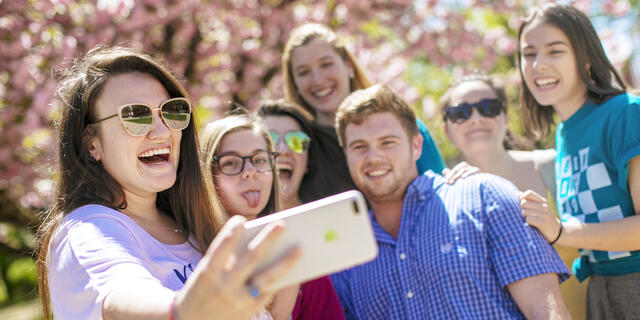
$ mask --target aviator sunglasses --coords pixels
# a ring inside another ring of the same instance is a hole
[[[305,133],[300,131],[288,131],[283,137],[285,143],[289,149],[295,153],[300,154],[304,153],[308,148],[311,140],[309,136]],[[280,137],[279,133],[272,131],[268,131],[274,143],[274,146],[278,144]]]
[[[498,99],[483,99],[475,103],[462,103],[458,105],[445,108],[441,111],[445,120],[448,119],[454,123],[460,123],[469,119],[472,114],[473,108],[476,108],[482,117],[488,117],[492,118],[498,116],[504,109],[504,107]]]
[[[185,129],[189,124],[191,116],[191,106],[189,102],[186,98],[179,97],[170,99],[162,103],[157,109],[143,103],[130,103],[118,107],[118,113],[103,118],[92,123],[96,124],[101,122],[118,116],[123,126],[129,135],[134,136],[141,136],[145,135],[151,130],[153,123],[153,110],[160,110],[160,114],[163,121],[169,129],[177,131]]]

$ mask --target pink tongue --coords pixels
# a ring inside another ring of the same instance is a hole
[[[245,199],[249,205],[250,207],[254,208],[258,206],[259,205],[260,197],[260,192],[256,191],[248,191],[250,192],[246,192],[242,193],[242,195]]]

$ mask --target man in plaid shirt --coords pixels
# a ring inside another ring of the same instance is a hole
[[[570,317],[560,294],[559,283],[569,277],[569,272],[555,251],[539,233],[525,224],[517,197],[518,191],[510,182],[490,174],[476,174],[450,185],[440,176],[430,171],[418,177],[415,161],[420,155],[422,141],[413,111],[395,92],[382,84],[352,93],[341,105],[336,116],[336,127],[341,144],[344,149],[352,178],[371,204],[370,216],[379,248],[379,256],[372,262],[332,275],[332,279],[348,319],[543,319],[564,319]]]

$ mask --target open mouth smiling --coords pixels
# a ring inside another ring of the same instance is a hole
[[[541,88],[545,88],[550,87],[556,85],[559,81],[558,79],[549,77],[544,77],[546,78],[541,78],[535,79],[535,83],[537,87]]]
[[[157,164],[161,163],[168,162],[170,157],[170,148],[159,148],[157,149],[148,150],[138,155],[138,159],[142,162],[146,164]]]

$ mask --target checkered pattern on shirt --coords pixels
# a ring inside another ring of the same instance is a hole
[[[559,273],[562,281],[570,275],[557,254],[536,231],[525,225],[516,196],[517,190],[508,182],[492,175],[478,174],[459,181],[452,185],[444,184],[441,177],[430,172],[413,180],[404,198],[400,232],[396,241],[373,220],[374,231],[379,247],[379,255],[374,261],[334,275],[332,279],[348,319],[511,319],[523,317],[505,287],[509,283],[531,276],[544,273]]]
[[[585,223],[594,223],[618,220],[635,214],[628,187],[628,161],[640,154],[640,98],[633,95],[621,94],[599,105],[588,101],[573,115],[567,120],[559,124],[556,133],[556,152],[555,169],[557,192],[558,211],[563,220],[576,219]],[[640,253],[625,251],[602,251],[581,249],[581,255],[587,256],[590,262],[602,262],[631,256]]]

